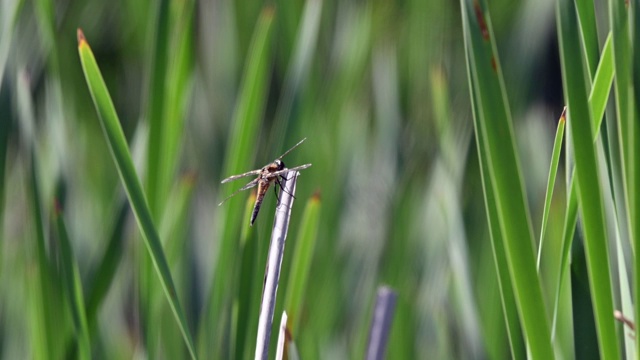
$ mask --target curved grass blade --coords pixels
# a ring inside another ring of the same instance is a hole
[[[170,192],[174,179],[181,148],[181,141],[184,131],[185,112],[190,96],[193,67],[193,47],[194,43],[193,28],[194,1],[184,1],[171,5],[170,18],[167,22],[164,13],[159,14],[159,21],[157,32],[156,56],[165,56],[166,60],[154,63],[158,68],[153,70],[154,76],[165,77],[157,80],[164,83],[164,88],[156,89],[152,79],[150,106],[148,110],[150,127],[149,152],[149,160],[155,161],[154,165],[149,164],[149,172],[147,176],[149,196],[155,195],[158,209],[154,211],[161,216],[167,199],[165,195]],[[169,28],[170,34],[166,34],[166,30],[160,26]],[[157,135],[160,139],[152,138]],[[153,181],[151,177],[158,178]]]
[[[284,143],[287,126],[290,122],[291,115],[294,103],[300,95],[299,94],[301,87],[308,78],[313,61],[317,46],[317,42],[321,20],[320,22],[324,3],[320,0],[306,0],[302,11],[293,51],[290,62],[287,68],[282,91],[280,96],[275,115],[270,138],[274,140],[275,146],[280,147]]]
[[[595,143],[601,126],[609,93],[613,80],[614,73],[613,64],[613,57],[611,41],[611,34],[609,34],[606,41],[591,90],[589,98],[589,104],[592,116],[593,142]],[[573,238],[577,221],[578,211],[577,196],[575,182],[575,168],[570,178],[568,202],[566,208],[566,213],[563,227],[561,264],[556,284],[556,297],[554,302],[552,334],[555,334],[560,292],[565,272],[569,268],[570,252]]]
[[[600,186],[595,148],[593,144],[593,135],[584,74],[583,60],[580,56],[580,36],[577,17],[573,1],[562,0],[558,2],[557,17],[564,91],[567,100],[569,124],[571,129],[576,171],[579,208],[583,221],[586,259],[599,343],[600,357],[605,358],[619,358],[618,342],[613,314],[613,296],[610,272],[602,193]]]
[[[57,236],[60,243],[61,255],[61,265],[63,277],[63,282],[66,288],[67,294],[75,329],[78,348],[78,358],[83,359],[91,359],[91,354],[90,339],[81,280],[77,262],[74,256],[62,214],[62,210],[56,200],[54,212],[54,219],[56,226]]]
[[[629,222],[631,225],[632,247],[635,251],[634,265],[633,269],[635,309],[634,313],[636,322],[640,321],[640,259],[638,255],[638,249],[640,249],[640,143],[640,124],[638,124],[640,115],[640,30],[640,2],[636,0],[632,4],[634,22],[632,26],[633,36],[633,93],[635,101],[631,101],[631,123],[633,128],[632,139],[632,156],[630,169],[632,182],[630,184],[629,194],[631,211],[630,210]],[[640,350],[640,336],[636,335],[636,352]]]
[[[629,208],[632,194],[629,191],[631,162],[633,149],[631,148],[634,125],[632,121],[633,113],[633,107],[631,89],[632,70],[631,59],[631,47],[629,23],[628,1],[609,1],[609,20],[612,30],[613,54],[615,70],[615,82],[614,80],[616,113],[618,118],[618,132],[622,169],[622,182],[623,186],[626,213],[630,214]],[[630,230],[630,235],[634,232]],[[631,223],[629,227],[633,227]]]
[[[595,5],[593,1],[589,0],[575,0],[575,6],[580,22],[581,35],[583,40],[586,63],[590,80],[594,77],[598,61],[599,51],[595,13]]]
[[[52,289],[51,265],[47,256],[46,250],[40,193],[37,178],[37,173],[34,154],[32,152],[31,159],[31,186],[32,214],[34,218],[37,262],[38,264],[38,285],[35,292],[38,296],[39,300],[33,304],[36,310],[34,312],[36,317],[34,321],[37,325],[35,336],[34,347],[35,354],[44,359],[54,358],[56,353],[53,336],[53,322],[52,307],[54,295]]]
[[[125,202],[120,207],[117,212],[116,218],[110,238],[104,254],[99,264],[94,272],[90,282],[91,286],[87,292],[86,307],[86,313],[90,330],[96,323],[98,310],[108,291],[112,283],[119,264],[122,258],[124,245],[124,238],[123,233],[129,208],[129,204]]]
[[[194,173],[187,173],[177,182],[168,194],[161,218],[161,224],[158,229],[169,267],[174,277],[181,279],[188,279],[188,273],[190,259],[186,253],[188,244],[187,237],[189,211],[196,177]],[[153,343],[157,344],[155,354],[171,359],[184,357],[184,347],[181,341],[171,341],[180,337],[179,329],[172,327],[171,310],[162,299],[162,289],[154,282],[149,281],[148,313],[153,317],[149,323],[154,327],[147,330],[147,336]],[[189,302],[189,281],[177,283],[177,291],[184,296],[185,301]],[[155,319],[161,319],[160,327]],[[152,275],[152,269],[148,268],[148,273]]]
[[[167,92],[164,103],[164,128],[160,151],[162,160],[159,169],[159,176],[160,180],[158,194],[162,196],[170,190],[175,177],[181,152],[181,147],[185,125],[187,106],[191,96],[194,59],[194,44],[195,38],[193,29],[195,22],[193,18],[195,1],[185,1],[179,3],[179,9],[174,12],[175,21],[172,30],[175,34],[172,40],[172,56],[169,60],[167,71]],[[159,199],[159,205],[162,210],[165,199]]]
[[[319,225],[320,219],[320,198],[319,194],[315,194],[308,202],[305,208],[302,218],[298,234],[295,243],[295,248],[289,273],[289,277],[286,289],[284,308],[289,313],[287,327],[291,333],[295,338],[298,330],[305,291],[308,282]]]
[[[595,75],[589,96],[589,105],[591,111],[594,137],[593,140],[595,141],[603,119],[613,80],[614,76],[614,71],[612,43],[612,36],[610,32],[605,42]]]
[[[478,131],[475,131],[480,164],[481,178],[486,211],[488,219],[492,250],[504,316],[507,333],[512,356],[516,359],[525,355],[525,349],[521,333],[521,325],[518,316],[515,296],[509,272],[504,242],[498,221],[498,211],[496,207],[496,202],[492,187],[487,177],[488,167],[486,156],[486,151],[484,145],[484,138],[480,135]],[[472,108],[475,114],[478,111],[472,96]],[[475,85],[470,77],[470,88],[473,89]]]
[[[160,176],[159,171],[163,153],[162,148],[162,142],[164,134],[164,118],[163,114],[166,88],[165,86],[167,74],[168,51],[169,37],[169,14],[170,0],[160,0],[158,6],[157,20],[154,37],[154,51],[152,59],[150,80],[149,87],[149,107],[147,111],[147,118],[149,125],[149,134],[147,156],[147,168],[146,185],[148,205],[154,219],[159,219],[160,210],[158,205]]]
[[[555,139],[551,160],[547,187],[544,206],[541,229],[539,241],[539,246],[537,260],[537,270],[540,271],[541,256],[543,248],[545,232],[554,188],[562,145],[565,125],[566,106],[562,113],[558,123]]]
[[[495,200],[495,208],[500,231],[502,235],[509,272],[519,316],[531,356],[535,358],[553,359],[554,355],[549,328],[547,321],[540,280],[537,275],[533,247],[533,236],[515,146],[512,125],[496,50],[490,25],[490,20],[483,2],[475,0],[461,0],[465,42],[470,80],[473,84],[471,96],[474,100],[476,132],[480,139],[479,146],[483,146],[486,156],[485,189],[491,186]]]
[[[258,264],[259,262],[259,248],[261,245],[256,236],[252,236],[254,232],[252,227],[243,227],[240,234],[241,244],[241,263],[239,266],[239,278],[237,295],[235,301],[233,318],[235,338],[233,342],[235,346],[235,353],[233,357],[239,359],[244,359],[247,352],[254,348],[253,342],[251,343],[257,324],[255,312],[259,307],[259,293],[261,292],[262,284],[259,280],[261,277]],[[252,191],[245,204],[243,224],[249,223],[253,209],[256,197],[256,192]],[[257,302],[253,300],[257,298]]]
[[[608,35],[602,54],[595,77],[589,98],[589,104],[592,116],[593,142],[595,143],[601,126],[609,93],[613,80],[614,73],[613,66],[613,58],[611,42],[611,34]],[[558,306],[561,287],[565,272],[569,268],[570,251],[577,221],[578,209],[576,188],[575,187],[575,168],[570,178],[568,201],[565,214],[566,212],[563,228],[561,261],[561,265],[556,284],[556,295],[553,316],[552,334],[555,334]]]
[[[135,170],[129,149],[116,112],[101,74],[91,50],[81,30],[78,28],[78,49],[85,78],[100,120],[106,140],[108,144],[120,177],[128,197],[148,250],[170,306],[175,316],[192,359],[196,357],[193,343],[182,307],[180,306],[178,297],[162,247],[159,236],[152,219],[152,215],[146,201],[145,196]]]

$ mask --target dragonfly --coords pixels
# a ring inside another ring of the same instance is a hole
[[[222,184],[236,180],[244,177],[257,175],[257,177],[233,193],[217,205],[219,206],[232,197],[242,191],[250,189],[258,186],[256,199],[250,221],[250,226],[253,225],[258,214],[267,191],[270,186],[275,183],[284,191],[280,178],[287,180],[283,175],[290,171],[297,171],[305,169],[313,164],[307,164],[291,168],[287,168],[281,159],[305,141],[306,137],[299,142],[272,162],[259,169],[253,170],[240,174],[231,176],[221,181]],[[279,201],[278,193],[274,186],[274,190]]]

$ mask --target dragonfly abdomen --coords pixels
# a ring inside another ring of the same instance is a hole
[[[260,209],[266,193],[270,185],[270,181],[263,179],[259,181],[256,200],[253,211],[251,216],[250,225],[251,226],[253,225],[256,219]]]

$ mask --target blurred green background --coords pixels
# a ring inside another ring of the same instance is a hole
[[[251,358],[266,251],[276,202],[271,190],[253,229],[243,215],[253,199],[245,191],[218,208],[218,202],[245,183],[219,184],[222,178],[263,166],[304,137],[308,140],[283,160],[289,166],[311,163],[298,180],[274,322],[278,325],[291,274],[301,266],[308,272],[293,334],[301,358],[362,358],[365,349],[377,286],[388,285],[398,292],[398,301],[387,353],[388,358],[506,358],[510,356],[489,236],[473,127],[459,3],[454,1],[227,1],[101,1],[1,0],[0,15],[0,189],[2,204],[0,255],[0,356],[7,359],[76,356],[76,334],[62,274],[65,267],[54,202],[59,202],[87,306],[91,351],[94,358],[172,358],[189,356],[151,265],[104,138],[83,74],[77,50],[76,28],[82,28],[107,84],[144,187],[198,352],[202,358]],[[555,125],[563,107],[555,23],[555,2],[548,0],[490,1],[491,18],[509,97],[534,231],[539,233]],[[558,265],[559,241],[564,205],[553,202],[544,257],[541,278]],[[312,256],[302,265],[292,265],[294,252],[305,240],[312,243]],[[317,231],[300,225],[305,215],[317,222]],[[563,182],[557,183],[555,197],[564,198]],[[571,340],[558,342],[570,354]],[[555,283],[542,281],[551,295]]]

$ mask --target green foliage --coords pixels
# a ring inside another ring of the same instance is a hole
[[[274,330],[286,310],[288,333],[301,359],[364,357],[377,287],[387,285],[399,295],[386,358],[570,358],[597,354],[604,358],[636,358],[640,337],[613,318],[639,319],[640,267],[635,255],[640,219],[640,130],[637,105],[640,100],[639,1],[609,0],[607,6],[587,0],[505,2],[492,0],[373,2],[279,1],[266,6],[256,2],[135,1],[115,4],[98,0],[66,2],[7,0],[0,15],[0,358],[252,358],[276,196],[270,187],[255,225],[248,227],[256,193],[242,191],[220,206],[216,205],[253,178],[220,184],[222,178],[262,167],[305,136],[306,142],[283,159],[287,167],[312,163],[298,178],[276,307]],[[88,36],[76,42],[77,27]]]

